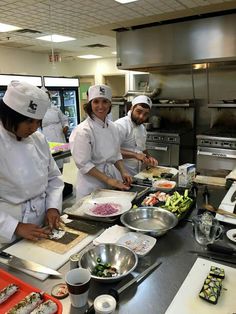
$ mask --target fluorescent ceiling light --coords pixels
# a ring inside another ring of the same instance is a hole
[[[125,4],[137,1],[139,0],[116,0],[114,1],[118,2],[122,4]]]
[[[1,23],[0,24],[0,32],[8,32],[18,30],[22,28],[18,27],[12,25]]]
[[[79,58],[90,59],[94,59],[101,58],[101,56],[89,54],[88,55],[84,55],[76,56]]]
[[[115,51],[112,52],[113,55],[117,55],[117,52]]]
[[[46,41],[55,42],[63,42],[75,40],[76,38],[65,36],[53,34],[51,35],[50,35],[38,37],[36,38],[38,39]]]

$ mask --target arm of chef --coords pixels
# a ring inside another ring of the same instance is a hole
[[[46,209],[53,208],[54,208],[58,209],[60,213],[62,210],[62,193],[64,186],[64,182],[63,182],[61,173],[55,161],[51,155],[50,153],[50,157],[48,171],[48,185],[46,191]]]
[[[73,158],[78,169],[79,169],[82,174],[84,174],[88,173],[91,169],[95,167],[95,165],[91,160],[91,155],[92,151],[91,144],[91,139],[89,133],[82,129],[74,129],[71,134],[69,139],[71,152]]]
[[[63,113],[59,108],[58,111],[59,118],[61,122],[63,128],[67,126],[68,128],[69,124],[69,118],[65,115]]]

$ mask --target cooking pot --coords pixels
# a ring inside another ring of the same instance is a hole
[[[153,126],[154,125],[150,122],[146,122],[148,123],[144,123],[144,125],[147,131],[148,130],[152,130]]]

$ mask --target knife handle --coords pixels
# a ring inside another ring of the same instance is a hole
[[[226,254],[233,255],[236,251],[232,248],[216,244],[208,244],[207,246],[208,250],[215,252],[218,252]]]
[[[11,255],[5,252],[1,251],[0,252],[0,257],[7,259],[10,259],[11,257]]]

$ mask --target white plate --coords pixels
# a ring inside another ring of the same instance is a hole
[[[98,217],[109,217],[116,216],[120,215],[129,210],[132,206],[131,202],[130,201],[126,199],[122,199],[117,197],[105,197],[101,198],[95,198],[83,204],[84,213],[91,216]],[[94,208],[98,205],[102,205],[100,204],[113,204],[117,205],[117,207],[118,211],[114,213],[108,214],[100,214],[93,212]]]
[[[169,191],[173,189],[176,185],[176,182],[175,181],[163,180],[156,180],[158,181],[153,181],[152,185],[154,189],[155,188],[159,190],[165,191]],[[171,186],[167,187],[163,186],[163,184],[168,184]]]
[[[232,229],[228,230],[226,234],[228,238],[229,239],[234,242],[236,243],[236,229]]]
[[[156,241],[156,239],[150,236],[142,234],[143,233],[133,232],[129,232],[123,236],[119,239],[117,243],[122,245],[126,246],[135,252],[137,255],[142,256],[146,255],[153,247],[155,245]]]

